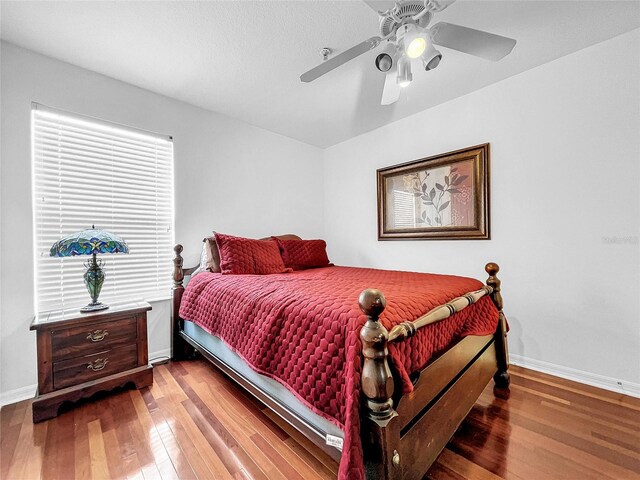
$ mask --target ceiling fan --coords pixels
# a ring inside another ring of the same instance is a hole
[[[390,105],[399,99],[401,88],[408,86],[413,79],[412,68],[423,68],[427,71],[432,70],[439,65],[442,55],[434,46],[438,45],[489,60],[498,61],[510,53],[516,44],[516,40],[498,35],[444,22],[440,22],[428,28],[433,15],[443,10],[456,0],[399,0],[395,1],[363,0],[380,15],[380,35],[370,38],[331,58],[327,56],[328,51],[323,48],[324,62],[300,76],[301,82],[310,82],[351,60],[377,47],[386,41],[385,50],[376,57],[375,67],[386,75],[381,102],[382,105]],[[380,6],[388,9],[379,11]]]

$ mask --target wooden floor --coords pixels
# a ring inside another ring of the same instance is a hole
[[[336,478],[337,464],[203,360],[156,366],[154,386],[139,391],[127,390],[87,403],[52,420],[33,425],[29,400],[1,409],[1,479],[96,479],[119,478],[156,479],[268,479],[307,480]],[[640,400],[588,387],[535,372],[515,367],[511,370],[512,380],[510,400],[496,399],[489,386],[426,478],[435,480],[454,479],[627,479],[640,479]]]

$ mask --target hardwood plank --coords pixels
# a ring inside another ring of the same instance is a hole
[[[216,387],[211,387],[207,384],[203,383],[198,383],[191,377],[190,381],[194,389],[199,395],[210,411],[215,412],[216,417],[218,418],[234,437],[238,445],[242,445],[242,447],[248,455],[270,479],[274,479],[285,478],[278,470],[265,454],[250,440],[250,436],[256,433],[256,431],[246,412],[239,411],[234,407],[233,402],[227,402],[224,395],[220,391],[212,392]]]
[[[75,473],[74,462],[75,453],[73,448],[67,448],[66,440],[72,436],[74,432],[74,412],[67,412],[54,419],[49,423],[43,457],[42,476],[43,479],[56,479],[65,480],[74,477]]]
[[[326,480],[335,479],[337,472],[333,471],[317,459],[313,454],[303,447],[297,442],[291,438],[289,438],[284,442],[288,447],[293,452],[315,472],[318,477]]]
[[[271,411],[266,409],[263,411],[267,416],[289,434],[289,436],[306,450],[309,452],[330,471],[337,475],[338,467],[337,463],[326,453],[318,448],[308,439],[294,428],[289,425],[280,417]]]
[[[112,404],[112,408],[117,408],[122,420],[116,424],[115,432],[119,447],[119,456],[121,460],[130,459],[125,465],[134,471],[125,470],[125,475],[129,476],[134,474],[136,470],[138,473],[140,469],[138,458],[136,454],[136,445],[129,426],[129,422],[134,421],[134,417],[130,413],[131,407],[128,402],[122,400],[116,404]],[[135,455],[135,459],[130,458]]]
[[[167,422],[159,411],[155,411],[151,414],[159,434],[170,458],[174,468],[180,479],[187,480],[196,480],[197,476],[191,467],[182,449]]]
[[[182,402],[186,409],[190,412],[191,407],[195,407],[199,413],[210,426],[227,448],[231,449],[238,446],[237,442],[235,438],[202,399],[195,390],[182,379],[181,378],[180,385],[187,395],[188,395],[189,399]]]
[[[166,365],[160,365],[157,369],[158,376],[162,379],[164,379],[164,383],[160,384],[165,395],[169,394],[171,401],[176,403],[181,402],[188,399],[188,397],[178,384],[176,380],[167,369]]]
[[[555,377],[531,370],[527,370],[521,367],[513,367],[510,371],[513,375],[522,378],[533,380],[537,382],[557,387],[570,392],[576,393],[584,397],[589,397],[639,411],[640,411],[640,399],[619,393],[610,391],[564,379],[559,377]]]
[[[123,470],[125,471],[127,480],[144,480],[144,478],[141,467],[136,454],[134,452],[133,454],[123,459]]]
[[[122,460],[117,453],[119,452],[118,440],[116,434],[115,429],[111,429],[103,432],[103,439],[107,462],[107,466],[109,473],[109,479],[116,479],[125,478]]]
[[[549,424],[546,410],[527,401],[528,396],[523,395],[519,404],[518,399],[519,393],[515,392],[507,402],[498,399],[494,401],[502,406],[497,412],[492,422],[493,426],[502,424],[514,431],[518,428],[523,428],[523,431],[515,436],[518,441],[526,441],[529,447],[536,446],[535,450],[528,455],[529,459],[535,459],[535,464],[542,468],[549,468],[549,463],[545,457],[551,452],[564,451],[562,471],[580,471],[584,465],[588,465],[592,472],[598,472],[596,478],[627,478],[630,470],[628,464],[619,469],[619,462],[615,462],[617,452],[610,452],[615,445],[603,444],[603,448],[592,442],[590,437],[573,434],[579,432],[585,423],[584,421],[567,423],[565,428],[561,428],[562,422],[556,418],[556,423]],[[509,448],[509,456],[513,456],[513,443],[513,433]],[[634,462],[633,458],[623,455],[623,462]],[[633,466],[630,471],[635,471]],[[579,473],[573,473],[577,477]]]
[[[274,464],[279,471],[289,480],[303,480],[303,478],[294,467],[294,466],[287,462],[262,436],[258,434],[251,435],[251,440],[257,445],[259,449],[265,453]]]
[[[499,480],[500,477],[463,457],[455,453],[448,449],[445,449],[439,457],[437,462],[446,467],[451,471],[459,475],[464,478],[473,478],[476,480]]]
[[[586,392],[582,392],[576,388],[563,386],[560,381],[540,381],[531,376],[522,376],[513,375],[519,379],[515,384],[521,387],[525,387],[536,392],[549,394],[555,391],[557,396],[568,402],[576,402],[594,409],[595,410],[604,409],[609,411],[633,422],[640,422],[640,406],[635,405],[635,402],[630,401],[613,400],[603,395],[596,395]]]
[[[48,424],[32,424],[30,404],[31,400],[23,402],[28,404],[22,411],[23,415],[18,441],[15,450],[14,458],[11,460],[6,479],[39,479],[41,475],[44,449],[46,442],[46,436]]]
[[[630,426],[614,416],[605,416],[604,412],[583,411],[580,406],[574,405],[567,406],[555,404],[554,402],[541,401],[540,404],[548,408],[554,409],[570,417],[575,417],[574,421],[579,422],[575,419],[583,420],[587,423],[593,425],[601,425],[617,432],[625,433],[636,438],[640,438],[640,426]]]
[[[216,401],[211,401],[212,393],[208,388],[204,389],[198,387],[197,382],[192,384],[192,380],[181,375],[177,382],[193,401],[197,407],[217,433],[241,463],[243,467],[251,477],[260,477],[266,474],[270,479],[278,476],[274,466],[262,452],[254,447],[248,438],[253,431],[246,422],[243,429],[237,429],[232,433],[227,427],[235,428],[240,422],[230,421],[227,417],[227,422],[223,421],[226,416],[225,411],[218,403],[222,395],[215,395]],[[245,443],[240,442],[242,438],[246,439]]]
[[[140,394],[141,394],[145,402],[147,410],[151,413],[159,408],[158,407],[153,394],[151,391],[151,388],[147,387],[140,390]]]
[[[26,401],[24,402],[19,402],[16,406],[12,417],[10,423],[11,426],[18,425],[22,425],[25,416],[31,413],[31,401]]]
[[[141,421],[145,423],[146,427],[155,429],[170,459],[176,474],[181,479],[189,480],[197,478],[175,436],[147,387],[130,393],[136,410]],[[150,421],[146,419],[148,415]]]
[[[564,430],[570,430],[578,437],[592,442],[605,448],[611,448],[624,454],[636,454],[640,452],[640,445],[638,445],[640,437],[640,428],[631,429],[616,425],[609,421],[603,421],[593,417],[576,411],[575,405],[566,405],[544,400],[537,402],[532,402],[530,394],[514,388],[508,401],[511,408],[516,407],[519,412],[531,419],[536,420],[546,425]]]
[[[165,460],[166,456],[166,452],[162,452],[155,443],[156,437],[146,430],[138,420],[128,422],[128,426],[133,444],[135,447],[135,452],[141,468],[143,476],[147,480],[161,480],[162,478],[156,460],[156,455],[160,461]],[[130,405],[135,412],[130,396],[125,404]]]
[[[591,439],[585,438],[577,434],[568,432],[554,426],[552,422],[548,420],[540,421],[540,418],[532,418],[524,412],[520,414],[512,414],[510,418],[510,422],[521,426],[529,430],[540,434],[546,437],[571,446],[590,454],[604,459],[609,462],[631,471],[636,471],[640,472],[640,462],[637,455],[620,448],[615,445],[604,442],[598,439]]]
[[[220,437],[216,430],[208,420],[194,404],[191,400],[185,400],[182,404],[187,412],[190,416],[213,450],[223,463],[226,469],[232,474],[241,473],[246,471],[246,467],[243,463],[243,459],[238,457],[232,449],[236,444],[235,441],[231,442],[228,436],[226,440],[230,443],[226,443],[224,438]],[[253,469],[258,476],[266,478],[263,474],[258,474],[259,469],[254,462]]]
[[[424,478],[424,480],[465,480],[465,477],[456,473],[438,461],[436,461],[427,474]]]
[[[91,480],[90,450],[89,444],[88,423],[88,415],[89,405],[83,405],[76,408],[73,412],[75,422],[73,438],[74,458],[74,476],[76,480]],[[67,448],[71,448],[69,445]]]
[[[168,405],[165,399],[161,399],[159,403],[161,410],[165,415],[165,419],[169,415],[175,419],[172,421],[167,421],[196,475],[200,479],[212,478],[219,479],[231,479],[232,476],[199,429],[181,404],[176,406]]]
[[[104,479],[109,478],[109,474],[102,432],[99,420],[94,420],[88,424],[87,429],[88,427],[91,474],[93,479]]]
[[[155,461],[158,472],[163,480],[177,480],[179,477],[175,469],[164,444],[155,426],[155,424],[151,418],[144,402],[139,392],[136,390],[128,392],[137,415],[138,422],[146,433],[149,439],[150,449]]]
[[[3,429],[9,426],[14,413],[17,407],[23,405],[20,403],[16,403],[12,404],[6,405],[0,407],[0,435]]]
[[[20,422],[13,422],[15,412],[18,406],[22,407],[25,402],[3,406],[0,410],[0,478],[7,478],[7,474],[19,440],[22,425],[23,416]],[[24,417],[24,409],[21,408],[22,414]]]
[[[16,425],[10,425],[8,421],[7,424],[0,427],[0,478],[5,478],[9,469],[11,459],[13,458],[20,434],[22,426],[20,424]]]

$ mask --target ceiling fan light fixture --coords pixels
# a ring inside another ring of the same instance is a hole
[[[414,59],[419,57],[423,54],[426,49],[427,45],[426,39],[422,36],[418,36],[413,38],[406,47],[405,51],[408,57]]]
[[[396,81],[399,86],[403,88],[407,87],[412,81],[413,77],[412,78],[411,64],[410,60],[406,56],[402,56],[398,62],[398,71]]]
[[[422,60],[425,71],[429,71],[435,69],[439,65],[442,58],[441,52],[436,49],[431,43],[422,56]]]
[[[378,70],[382,72],[388,72],[393,65],[393,61],[391,57],[388,53],[382,53],[377,56],[375,61],[375,65]]]
[[[414,24],[404,24],[398,31],[398,37],[402,42],[405,53],[409,58],[414,59],[419,58],[427,48],[429,43],[425,32]]]

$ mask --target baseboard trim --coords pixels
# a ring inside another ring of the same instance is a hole
[[[37,388],[37,384],[31,385],[8,391],[0,394],[0,406],[3,406],[34,398]],[[156,359],[168,358],[171,354],[171,348],[166,348],[149,354],[150,361]]]
[[[638,398],[640,398],[640,384],[620,380],[610,377],[583,371],[534,359],[529,358],[514,354],[510,354],[510,363],[525,368],[537,371],[580,383]]]
[[[167,349],[162,349],[154,352],[150,352],[149,355],[149,362],[152,364],[156,363],[165,359],[170,359],[171,357],[171,349],[169,348],[165,348]]]
[[[34,397],[36,392],[37,386],[36,384],[35,384],[4,392],[0,395],[0,406],[4,406],[24,400],[30,399]]]

